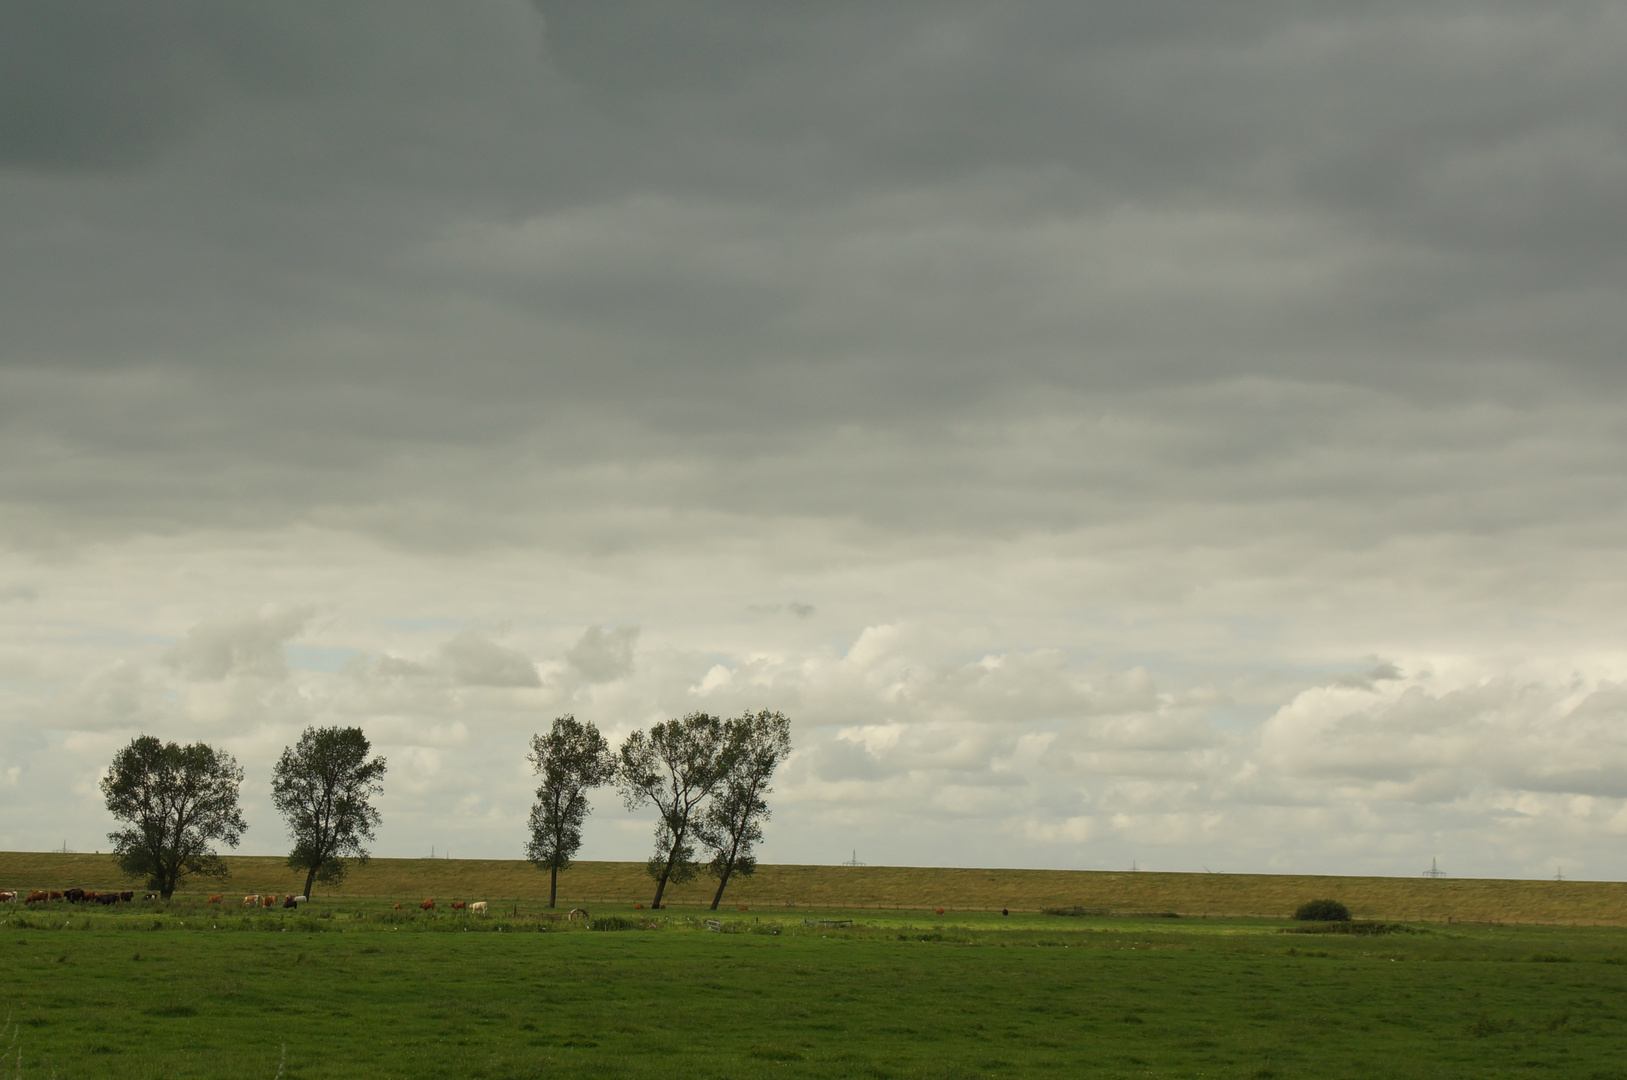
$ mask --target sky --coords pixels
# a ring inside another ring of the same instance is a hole
[[[104,850],[113,825],[96,784],[115,751],[141,733],[227,748],[244,767],[245,854],[288,850],[268,789],[272,762],[308,725],[360,725],[389,762],[375,855],[521,858],[533,786],[526,744],[562,713],[595,723],[612,740],[671,717],[775,708],[792,718],[795,750],[776,778],[763,861],[1389,875],[1627,878],[1627,108],[1627,8],[1608,2],[1134,2],[626,3],[12,0],[0,20],[0,848]],[[653,821],[597,791],[582,858],[644,858]]]

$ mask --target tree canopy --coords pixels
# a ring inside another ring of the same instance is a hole
[[[370,856],[363,843],[372,841],[381,817],[370,801],[382,793],[386,762],[381,756],[369,759],[370,743],[360,727],[307,727],[296,744],[285,749],[273,770],[272,799],[287,821],[293,847],[286,862],[291,868],[306,871],[304,895],[309,896],[315,881],[334,884],[345,877],[349,860],[364,863]]]
[[[594,723],[581,723],[570,713],[555,719],[548,735],[533,735],[529,759],[541,779],[529,818],[530,834],[525,857],[550,873],[549,908],[556,906],[558,874],[568,868],[582,842],[582,827],[589,809],[587,791],[610,781],[616,773],[616,757]]]
[[[125,873],[146,878],[147,886],[168,899],[187,876],[227,877],[226,865],[213,848],[217,842],[235,848],[247,827],[237,802],[244,772],[231,755],[200,742],[184,746],[143,734],[117,752],[100,786],[111,814],[128,826],[108,834],[119,866]]]
[[[682,883],[696,876],[694,828],[699,809],[727,772],[726,743],[723,722],[712,715],[697,712],[632,733],[620,748],[616,780],[629,811],[653,802],[660,814],[655,837],[655,850],[647,864],[647,870],[656,883],[653,905],[658,910],[668,883]]]
[[[711,906],[716,911],[732,875],[750,876],[756,868],[754,845],[763,839],[762,823],[771,815],[765,798],[773,789],[768,785],[775,771],[791,750],[790,720],[781,713],[762,711],[726,721],[724,728],[723,772],[712,800],[707,804],[696,833],[713,855],[709,867],[719,882]]]

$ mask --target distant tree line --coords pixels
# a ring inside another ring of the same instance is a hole
[[[652,805],[658,811],[654,850],[646,865],[655,886],[652,906],[659,908],[669,885],[693,881],[704,867],[718,881],[711,905],[716,910],[731,879],[756,870],[755,845],[762,840],[772,776],[791,750],[789,719],[767,710],[726,720],[699,711],[634,732],[614,752],[594,724],[565,714],[530,742],[529,760],[540,779],[530,816],[526,858],[549,873],[549,907],[557,902],[558,877],[580,850],[591,789],[614,783],[629,811]],[[108,834],[119,867],[168,900],[187,877],[224,878],[228,871],[216,847],[237,847],[247,826],[238,803],[244,771],[230,754],[200,742],[184,746],[143,734],[118,751],[100,785],[108,808],[121,827]],[[370,742],[359,727],[312,727],[281,754],[272,775],[272,801],[284,818],[292,844],[286,865],[305,874],[304,896],[318,883],[337,884],[353,865],[365,863],[381,817],[373,802],[382,794],[386,759],[372,756]]]

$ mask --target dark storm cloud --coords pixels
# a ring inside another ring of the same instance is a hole
[[[526,534],[512,516],[542,504],[629,521],[675,504],[725,513],[839,515],[899,529],[1063,528],[1187,501],[1345,499],[1337,517],[1370,521],[1372,501],[1422,506],[1445,485],[1519,520],[1620,464],[1613,434],[1572,449],[1584,477],[1505,496],[1445,466],[1482,401],[1512,409],[1515,430],[1588,429],[1568,401],[1532,415],[1576,386],[1611,385],[1621,309],[1622,15],[1607,4],[1288,5],[1284,4],[559,5],[380,4],[10,5],[0,208],[7,347],[0,359],[0,434],[13,467],[0,480],[18,535],[57,537],[87,516],[114,531],[313,520],[428,543]],[[1515,460],[1503,477],[1536,477],[1553,461]],[[1510,426],[1494,423],[1490,455],[1506,450]]]

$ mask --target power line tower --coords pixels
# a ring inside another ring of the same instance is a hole
[[[1422,872],[1422,876],[1430,878],[1441,878],[1446,876],[1444,871],[1439,869],[1436,863],[1436,859],[1432,856],[1431,867]]]
[[[854,849],[852,856],[849,860],[843,862],[839,865],[854,867],[865,866],[868,864],[857,859],[856,853],[856,849]]]
[[[1556,867],[1556,872],[1554,876],[1554,881],[1562,881],[1566,880],[1562,873],[1562,867]]]

